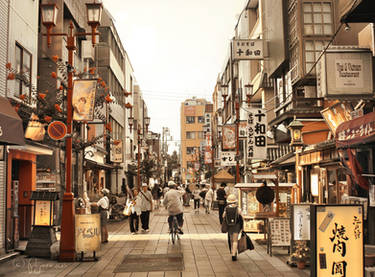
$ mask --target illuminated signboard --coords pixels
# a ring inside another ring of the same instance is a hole
[[[363,207],[360,205],[313,205],[311,208],[311,214],[312,256],[311,276],[321,277],[326,276],[344,277],[357,276],[364,276],[364,262],[363,239]]]
[[[37,226],[50,226],[53,221],[53,205],[51,205],[51,201],[43,200],[36,200],[35,203],[35,220],[34,225]]]

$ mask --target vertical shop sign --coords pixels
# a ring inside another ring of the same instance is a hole
[[[223,149],[226,150],[231,150],[235,149],[236,145],[236,126],[234,125],[224,125],[223,128]]]
[[[312,227],[313,263],[311,276],[336,276],[341,277],[360,276],[364,276],[363,226],[363,207],[359,205],[317,205],[312,207]]]
[[[247,115],[247,126],[248,130],[247,137],[247,153],[248,159],[266,159],[267,155],[267,143],[266,139],[267,125],[267,117],[264,109],[249,109]]]

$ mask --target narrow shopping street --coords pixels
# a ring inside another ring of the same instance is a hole
[[[271,257],[266,253],[265,246],[258,245],[255,241],[257,237],[261,238],[263,234],[251,234],[256,249],[240,254],[237,262],[232,261],[227,247],[226,234],[220,233],[217,211],[212,211],[210,215],[205,214],[202,207],[198,215],[190,208],[185,208],[184,234],[176,245],[172,245],[167,232],[168,226],[166,220],[168,215],[164,209],[157,210],[152,213],[150,233],[133,235],[130,234],[128,220],[109,224],[110,235],[108,244],[103,244],[99,254],[99,262],[85,262],[63,263],[44,259],[28,258],[23,255],[19,256],[4,263],[0,264],[0,276],[91,276],[129,276],[133,277],[144,276],[229,276],[250,276],[254,277],[267,276],[309,276],[308,270],[300,270],[288,266],[281,258],[281,254],[286,255],[288,250],[274,251],[275,256]],[[126,259],[126,255],[141,255],[136,263],[120,266]],[[174,261],[182,254],[183,256],[183,270],[173,270],[173,266],[178,265]],[[148,263],[146,259],[150,255],[155,255],[155,258],[160,258],[160,264]],[[160,265],[165,270],[144,272],[143,268],[150,268]],[[172,258],[166,263],[159,254],[169,254]],[[131,265],[135,272],[128,272]]]

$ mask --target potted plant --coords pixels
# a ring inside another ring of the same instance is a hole
[[[295,248],[293,254],[290,256],[292,256],[292,260],[296,262],[298,268],[300,269],[304,269],[307,261],[309,260],[309,252],[310,250],[308,246],[306,241],[296,241],[295,244]]]

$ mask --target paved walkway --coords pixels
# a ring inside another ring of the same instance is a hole
[[[203,277],[210,276],[222,277],[227,276],[250,276],[254,277],[269,276],[285,276],[289,277],[296,276],[309,276],[307,269],[303,271],[288,266],[276,256],[271,257],[267,255],[264,247],[255,244],[255,251],[246,251],[238,256],[238,261],[233,262],[227,246],[226,234],[221,234],[216,210],[207,216],[202,209],[198,215],[188,207],[185,211],[184,234],[178,244],[172,245],[167,233],[168,225],[166,221],[167,215],[164,209],[153,212],[150,221],[150,233],[146,234],[130,235],[128,221],[109,224],[110,235],[108,244],[103,245],[98,255],[100,259],[96,262],[60,263],[56,261],[26,257],[22,255],[16,258],[0,264],[0,276],[30,276],[34,275],[45,276],[106,276],[125,277],[182,276],[186,277],[195,276]],[[114,273],[115,269],[123,260],[125,255],[132,254],[166,254],[183,253],[185,271]],[[256,236],[252,234],[253,241]]]

